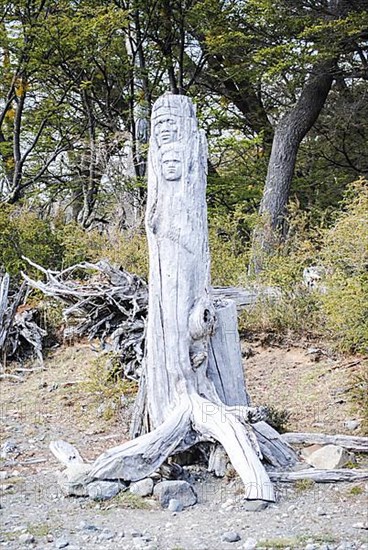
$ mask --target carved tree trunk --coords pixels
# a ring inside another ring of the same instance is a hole
[[[225,449],[232,463],[244,482],[246,498],[274,501],[274,492],[268,476],[260,460],[261,453],[248,421],[253,410],[240,403],[228,405],[222,402],[216,389],[214,369],[211,377],[207,376],[209,339],[216,330],[216,316],[210,293],[207,217],[205,196],[207,156],[205,136],[198,129],[193,105],[187,97],[168,94],[160,98],[154,106],[149,156],[148,195],[146,222],[150,259],[149,308],[147,330],[145,375],[146,389],[147,421],[149,432],[128,443],[110,450],[96,460],[90,476],[105,479],[121,478],[127,480],[137,480],[151,474],[170,455],[184,450],[201,441],[220,442]]]

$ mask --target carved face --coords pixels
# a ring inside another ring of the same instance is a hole
[[[165,152],[162,157],[162,168],[163,174],[165,179],[169,181],[175,181],[180,179],[182,175],[182,160],[179,151],[174,150],[170,150]]]
[[[168,114],[166,115],[162,115],[156,120],[155,125],[154,131],[159,144],[160,145],[170,143],[178,140],[178,130],[177,121],[172,115]]]

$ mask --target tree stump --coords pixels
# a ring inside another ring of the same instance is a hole
[[[241,352],[231,349],[225,338],[223,324],[216,338],[217,315],[211,295],[206,202],[205,192],[206,187],[207,148],[204,133],[198,130],[194,107],[190,99],[184,96],[166,94],[157,100],[153,108],[148,167],[148,193],[146,223],[150,262],[149,299],[144,376],[146,387],[143,397],[145,404],[145,421],[148,432],[121,446],[108,450],[97,459],[92,468],[90,476],[103,479],[139,480],[151,474],[171,455],[187,449],[197,443],[207,441],[221,443],[244,483],[245,498],[274,501],[274,491],[269,478],[260,460],[261,454],[256,438],[248,421],[256,411],[246,406],[246,396],[242,373],[232,359]],[[223,310],[218,317],[234,315],[231,304],[223,304]],[[233,339],[236,326],[229,329]]]

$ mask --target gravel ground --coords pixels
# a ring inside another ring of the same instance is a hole
[[[277,502],[260,511],[248,511],[242,497],[241,485],[235,477],[219,480],[194,466],[190,472],[198,498],[196,505],[176,514],[162,509],[152,498],[129,500],[124,492],[109,501],[97,503],[86,498],[63,497],[56,481],[56,473],[60,466],[48,450],[49,441],[62,438],[76,445],[86,460],[92,460],[107,448],[123,442],[130,419],[126,409],[111,418],[101,415],[101,396],[91,393],[84,384],[85,375],[95,355],[88,346],[81,346],[59,350],[46,364],[47,368],[25,376],[23,382],[3,381],[1,391],[2,401],[0,443],[14,442],[14,447],[0,457],[1,519],[0,547],[12,549],[27,548],[99,549],[194,550],[274,548],[299,548],[307,550],[348,549],[368,549],[368,487],[366,483],[312,484],[303,482],[279,485],[277,489]],[[314,387],[329,383],[328,387],[343,388],[344,371],[336,381],[338,369],[331,370],[330,363],[316,365],[307,358],[303,349],[283,352],[278,349],[268,351],[258,347],[249,364],[248,386],[254,394],[261,395],[263,404],[273,397],[282,379],[288,380],[288,388],[281,396],[283,405],[291,396],[290,385],[298,380],[299,396],[292,411],[296,422],[290,429],[304,428],[307,410],[300,413],[301,395],[304,391],[303,403],[317,407],[327,432],[333,433],[343,427],[343,420],[351,418],[347,402],[338,402],[331,389],[326,400],[326,390],[319,399]],[[330,413],[334,407],[337,421],[334,425]],[[269,374],[269,396],[265,380]],[[281,358],[286,372],[283,378]],[[304,424],[297,424],[300,415]]]

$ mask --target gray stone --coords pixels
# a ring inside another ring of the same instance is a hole
[[[180,512],[183,510],[183,506],[181,502],[179,500],[175,499],[170,499],[168,506],[168,510],[172,512]]]
[[[91,464],[79,463],[75,462],[70,464],[66,470],[57,473],[57,481],[64,495],[69,496],[88,496],[88,490],[87,485],[89,480],[88,476],[91,469]]]
[[[88,490],[88,495],[90,499],[97,501],[101,501],[110,499],[116,496],[119,492],[121,488],[119,482],[107,481],[96,481],[89,484],[87,488]]]
[[[247,538],[242,548],[245,550],[253,550],[256,548],[257,544],[257,540],[253,538],[249,537],[250,538]]]
[[[100,534],[99,533],[98,539],[99,541],[106,540],[111,540],[115,538],[117,533],[113,532],[107,528],[104,528]]]
[[[55,540],[55,546],[58,550],[59,549],[65,548],[69,546],[69,542],[65,537],[61,537]]]
[[[99,529],[98,527],[93,524],[89,524],[89,523],[83,520],[82,520],[79,525],[79,529],[86,531],[93,532],[98,531]]]
[[[353,528],[359,529],[368,530],[368,522],[358,522],[354,524],[353,523]]]
[[[344,422],[344,426],[350,431],[353,431],[359,428],[360,424],[361,423],[357,420],[348,420]]]
[[[229,532],[225,532],[222,536],[222,541],[232,543],[241,540],[241,536],[237,532],[233,531],[227,531]]]
[[[138,538],[143,537],[143,533],[140,531],[136,530],[132,530],[131,532],[131,536],[134,538]]]
[[[154,484],[153,480],[150,478],[146,478],[131,484],[129,488],[130,492],[138,496],[143,497],[144,497],[152,495]]]
[[[154,488],[154,495],[159,501],[162,507],[167,508],[171,499],[178,500],[184,508],[194,505],[197,501],[197,497],[192,487],[189,483],[185,481],[178,480],[176,481],[163,481],[157,484]]]
[[[320,548],[319,544],[309,543],[305,546],[305,550],[316,550]]]
[[[269,506],[269,502],[264,501],[260,500],[248,500],[250,501],[245,501],[242,507],[247,511],[251,511],[256,512],[263,510]]]
[[[318,469],[336,469],[341,468],[349,462],[354,462],[355,458],[354,454],[349,452],[341,446],[333,445],[326,445],[320,449],[313,452],[310,456],[305,458],[306,462]]]
[[[19,539],[19,543],[24,545],[31,544],[35,542],[35,537],[30,533],[25,533],[21,535],[20,534],[18,541]]]
[[[6,459],[8,454],[15,453],[20,454],[18,451],[17,444],[12,440],[6,440],[2,446],[1,450],[1,454],[0,456],[5,459]]]

